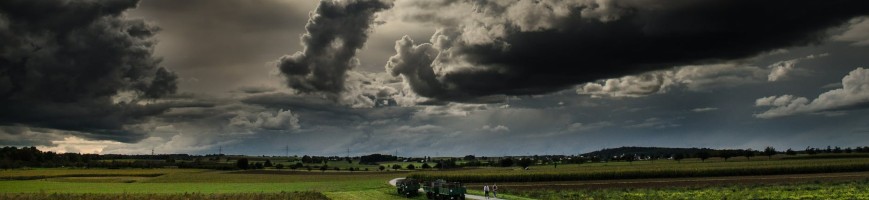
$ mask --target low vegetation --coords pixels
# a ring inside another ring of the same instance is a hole
[[[584,189],[571,189],[567,190],[551,189],[515,190],[503,189],[504,193],[535,199],[641,199],[645,200],[652,199],[869,199],[869,180],[861,180],[845,182],[823,182],[788,184],[731,185],[727,186],[703,187],[642,188]]]
[[[78,200],[113,200],[117,199],[136,200],[202,200],[221,199],[244,200],[324,200],[331,199],[321,193],[310,191],[302,191],[300,192],[259,193],[243,193],[221,194],[188,193],[176,194],[110,194],[88,193],[83,194],[75,193],[32,193],[4,194],[0,193],[0,200],[11,199],[25,199]]]
[[[506,169],[500,168],[488,168],[467,170],[414,172],[408,177],[424,180],[442,179],[463,182],[530,182],[553,181],[603,180],[614,179],[661,178],[694,177],[737,176],[820,173],[869,171],[869,158],[850,159],[825,159],[823,163],[816,160],[763,160],[759,161],[723,162],[697,161],[689,162],[661,161],[634,163],[614,163],[610,165],[603,163],[577,165],[539,166],[526,170],[519,168]]]

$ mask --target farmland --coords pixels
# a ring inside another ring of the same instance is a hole
[[[712,187],[679,187],[657,188],[621,188],[599,189],[545,189],[515,190],[505,189],[504,193],[535,199],[869,199],[869,179],[844,182],[820,182],[798,183],[771,184],[727,185]]]
[[[192,195],[189,199],[210,199],[214,198],[233,199],[239,198],[244,199],[323,199],[309,193],[322,194],[325,198],[342,199],[352,196],[368,197],[364,199],[390,199],[399,197],[391,194],[391,187],[386,184],[386,180],[396,177],[406,176],[406,172],[314,172],[269,170],[257,171],[226,171],[175,169],[30,169],[28,170],[8,170],[0,171],[0,177],[6,177],[7,181],[0,181],[0,198],[20,198],[24,195],[36,199],[44,198],[82,199],[82,195],[94,198],[116,199],[120,195],[132,195],[128,198],[155,199],[188,199],[187,195]],[[42,177],[35,180],[22,180],[36,177]]]
[[[355,161],[328,161],[329,170],[285,169],[220,170],[202,169],[156,168],[147,169],[127,168],[116,169],[96,168],[25,168],[0,171],[0,199],[258,199],[405,199],[395,194],[394,188],[386,183],[390,179],[401,177],[412,177],[430,180],[439,178],[466,183],[470,193],[479,195],[483,183],[497,183],[500,187],[500,196],[514,199],[660,199],[702,197],[707,198],[807,198],[838,199],[865,198],[869,184],[869,158],[864,154],[847,154],[837,155],[821,154],[817,155],[778,156],[758,158],[710,159],[686,159],[679,161],[664,159],[637,161],[588,162],[580,164],[548,164],[538,163],[527,168],[483,166],[448,169],[405,169],[407,165],[420,165],[419,162],[394,161],[378,163],[385,166],[399,165],[404,167],[400,170],[380,170],[372,165],[362,165]],[[330,166],[359,167],[371,167],[368,171],[333,170]],[[414,199],[425,199],[420,195]]]
[[[796,159],[792,160],[776,159],[757,159],[753,161],[710,161],[688,160],[679,162],[675,161],[665,160],[634,162],[596,163],[592,164],[569,164],[554,166],[535,166],[526,170],[519,168],[485,168],[466,170],[440,171],[428,171],[411,173],[410,177],[427,180],[438,179],[444,179],[465,182],[523,182],[556,181],[600,180],[617,179],[658,178],[693,177],[706,177],[752,175],[800,174],[813,173],[852,172],[869,171],[869,158],[836,158],[834,159],[823,159],[823,163],[815,159]]]

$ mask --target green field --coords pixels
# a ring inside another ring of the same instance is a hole
[[[524,182],[557,181],[599,180],[618,179],[655,178],[698,177],[761,175],[792,174],[869,171],[869,158],[833,158],[829,159],[796,159],[792,160],[774,159],[757,159],[749,161],[702,161],[696,160],[679,162],[667,160],[581,164],[538,166],[531,167],[528,171],[520,168],[483,168],[463,170],[439,171],[424,171],[411,173],[411,177],[424,180],[443,179],[464,182]]]
[[[112,200],[116,199],[135,200],[200,200],[221,199],[242,200],[278,200],[282,199],[305,200],[325,200],[330,198],[319,192],[303,191],[305,192],[290,192],[268,193],[243,193],[221,194],[188,193],[178,194],[138,194],[134,193],[122,194],[114,194],[92,193],[87,194],[75,193],[36,193],[0,194],[0,199],[47,199],[86,200],[101,199]]]
[[[647,199],[869,199],[869,179],[856,181],[844,182],[824,182],[789,184],[734,185],[710,187],[672,187],[668,188],[610,189],[579,190],[573,189],[568,190],[550,189],[504,191],[526,198],[547,200],[552,199]]]
[[[392,187],[386,181],[396,177],[405,177],[407,173],[399,172],[310,172],[267,170],[237,171],[223,171],[176,169],[34,169],[32,170],[8,170],[0,171],[0,177],[7,177],[6,181],[0,181],[0,193],[5,193],[6,198],[14,198],[16,194],[26,193],[31,195],[64,194],[136,194],[140,195],[157,194],[171,195],[176,194],[221,194],[230,195],[234,194],[255,193],[275,194],[283,192],[312,192],[321,193],[332,199],[402,199],[393,193]],[[28,178],[46,177],[38,180],[14,180]],[[153,174],[161,174],[158,176],[150,176]]]
[[[0,199],[283,199],[407,199],[395,194],[394,187],[387,184],[390,179],[409,176],[430,180],[438,178],[468,183],[469,194],[481,195],[480,185],[485,182],[502,184],[501,195],[510,199],[716,199],[724,198],[731,199],[749,198],[770,199],[868,199],[869,183],[864,172],[869,172],[869,159],[864,156],[837,157],[820,156],[795,159],[772,158],[738,159],[727,161],[712,159],[704,161],[696,160],[684,160],[680,162],[667,160],[573,164],[545,165],[532,166],[527,170],[516,167],[505,168],[489,167],[443,170],[360,171],[278,170],[274,169],[230,171],[195,169],[76,169],[70,168],[0,170]],[[827,172],[860,172],[858,178],[822,180],[806,179],[798,183],[785,180],[787,184],[759,183],[745,180],[745,184],[686,184],[656,187],[663,184],[653,182],[640,187],[610,186],[593,189],[585,188],[589,180],[615,181],[620,183],[623,179],[660,181],[664,178],[719,177],[759,175],[765,178],[775,174],[829,173]],[[405,166],[414,162],[392,162],[383,165],[399,164]],[[510,187],[509,183],[526,185],[522,187]],[[357,164],[340,162],[349,167]],[[425,199],[423,195],[413,199]]]

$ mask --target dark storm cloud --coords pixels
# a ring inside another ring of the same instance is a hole
[[[374,14],[379,11],[390,8],[391,4],[375,0],[354,0],[352,1],[321,1],[316,10],[312,12],[306,28],[307,32],[300,38],[305,50],[280,58],[278,66],[281,72],[286,78],[288,87],[304,92],[320,92],[337,93],[343,90],[347,71],[360,64],[355,57],[356,52],[363,46],[368,37],[370,25],[374,23]]]
[[[415,92],[423,96],[451,100],[465,100],[483,96],[499,94],[515,95],[547,93],[581,83],[685,65],[705,64],[749,57],[781,48],[814,44],[826,38],[829,29],[844,24],[855,17],[869,14],[869,1],[738,1],[722,0],[714,1],[522,1],[513,2],[493,1],[446,1],[441,3],[409,1],[396,4],[396,10],[407,10],[399,15],[404,20],[430,22],[443,26],[428,43],[419,44],[406,37],[396,42],[397,54],[390,59],[386,67],[391,74],[403,76]]]
[[[137,141],[143,134],[132,130],[126,126],[142,121],[147,117],[158,114],[172,107],[196,106],[189,103],[168,102],[137,104],[138,100],[151,101],[156,98],[175,93],[177,75],[159,66],[160,59],[151,56],[155,42],[152,37],[158,29],[140,20],[129,20],[124,17],[123,12],[136,6],[137,0],[76,1],[58,0],[35,1],[23,0],[0,1],[0,124],[31,126],[82,132],[86,137],[124,141]],[[112,97],[120,93],[129,93],[136,102],[115,102]]]

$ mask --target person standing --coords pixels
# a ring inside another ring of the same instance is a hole
[[[486,199],[489,199],[489,193],[490,189],[488,185],[489,184],[484,184],[483,190],[485,195]]]
[[[492,191],[494,199],[495,198],[497,198],[497,192],[498,188],[496,184],[493,184]]]

